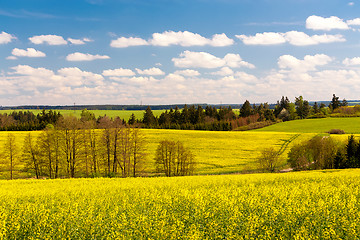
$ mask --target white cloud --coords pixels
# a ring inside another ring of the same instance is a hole
[[[110,70],[112,69],[107,70],[104,70],[102,74],[102,75],[107,76],[126,76],[126,77],[130,76],[134,76],[135,74],[132,70],[128,69],[118,68],[120,69],[116,69]]]
[[[345,58],[342,63],[347,66],[349,66],[360,65],[360,57],[355,57],[353,58]]]
[[[17,60],[18,58],[14,56],[9,56],[5,59],[10,60]]]
[[[232,67],[242,67],[242,66],[250,68],[254,68],[255,66],[242,60],[239,54],[228,54],[223,58],[219,58],[206,52],[192,52],[187,50],[180,54],[180,58],[173,58],[172,60],[176,67],[185,68],[215,68],[227,66]]]
[[[348,20],[347,23],[348,25],[352,25],[359,26],[360,24],[360,18],[354,18],[356,19]]]
[[[190,77],[197,76],[201,75],[200,74],[198,71],[190,69],[186,69],[184,70],[179,70],[174,72],[174,74],[179,75]]]
[[[33,48],[27,48],[26,50],[22,49],[14,48],[12,51],[12,55],[18,57],[45,57],[46,55],[46,54]]]
[[[217,34],[213,35],[212,39],[208,39],[204,37],[199,34],[186,31],[181,31],[177,32],[171,31],[166,31],[162,33],[153,33],[152,37],[149,41],[152,45],[157,46],[163,46],[178,45],[187,47],[192,46],[203,46],[208,45],[218,47],[227,46],[231,45],[235,42],[224,34]]]
[[[245,67],[252,69],[256,67],[254,65],[247,62],[243,61],[239,54],[235,54],[229,53],[224,58],[224,59],[226,63],[225,65],[233,68],[244,67]]]
[[[320,16],[312,15],[313,16],[309,16],[306,21],[306,27],[307,29],[318,30],[323,30],[328,31],[334,29],[338,29],[345,30],[349,29],[348,25],[341,19],[335,16],[332,16],[328,18],[325,18]]]
[[[91,61],[99,59],[110,59],[110,57],[106,55],[98,55],[86,54],[78,52],[74,52],[76,53],[69,54],[66,58],[67,61]]]
[[[145,40],[141,38],[137,38],[131,37],[129,38],[121,37],[115,40],[112,40],[110,46],[116,48],[124,48],[132,46],[140,46],[149,45],[149,43]]]
[[[30,41],[34,44],[40,44],[57,45],[66,45],[67,43],[67,42],[62,36],[52,35],[41,35],[37,36],[34,36],[29,38]]]
[[[354,2],[349,2],[348,4],[349,6],[353,6],[354,4]]]
[[[254,36],[236,35],[236,37],[243,41],[244,44],[249,45],[271,45],[282,44],[287,42],[292,45],[298,46],[315,45],[322,43],[342,42],[346,41],[343,36],[339,34],[335,35],[326,35],[328,34],[310,36],[303,32],[294,31],[290,31],[285,33],[268,32],[262,33],[258,33]]]
[[[266,32],[262,33],[258,33],[254,36],[239,35],[235,35],[238,39],[242,40],[244,44],[249,45],[272,45],[285,43],[286,41],[282,33],[270,32]]]
[[[224,66],[227,63],[222,59],[214,56],[206,52],[192,52],[187,50],[180,54],[180,58],[172,58],[173,63],[174,62],[175,67],[186,68],[216,68]]]
[[[225,33],[221,33],[223,34],[216,34],[212,37],[210,45],[216,47],[220,47],[229,46],[234,44],[234,40],[227,37]]]
[[[78,39],[69,38],[67,39],[71,44],[76,45],[83,45],[87,42],[91,42],[92,40],[88,38]]]
[[[154,76],[165,75],[165,74],[161,69],[153,67],[153,68],[141,70],[141,69],[136,68],[136,71],[139,73],[137,74],[144,75],[150,75]]]
[[[219,70],[220,71],[213,72],[210,74],[215,75],[224,76],[233,75],[234,73],[232,69],[228,67],[224,67]]]
[[[146,45],[161,46],[165,46],[178,45],[186,47],[193,46],[203,46],[208,45],[216,47],[220,47],[229,46],[234,44],[234,40],[227,37],[225,33],[219,34],[214,34],[211,39],[206,38],[197,33],[193,33],[188,31],[180,31],[176,32],[172,31],[166,31],[162,33],[153,33],[151,39],[147,40],[140,38],[136,38],[132,37],[128,38],[124,37],[121,37],[115,40],[112,40],[110,46],[117,48],[124,48],[132,46],[141,46]]]
[[[63,78],[63,82],[67,85],[73,86],[90,85],[94,84],[97,85],[101,85],[104,78],[100,74],[96,74],[91,72],[83,71],[76,67],[71,67],[73,68],[62,68],[58,70],[58,76],[59,74]]]
[[[324,54],[317,54],[313,56],[309,55],[306,55],[303,60],[298,59],[293,56],[289,55],[284,55],[280,56],[278,60],[278,64],[279,68],[284,69],[289,69],[294,72],[305,72],[317,70],[316,69],[317,66],[323,66],[329,63],[333,60],[332,58]]]
[[[14,39],[16,39],[16,37],[14,37],[14,36],[3,31],[0,35],[0,44],[5,44],[9,43]]]

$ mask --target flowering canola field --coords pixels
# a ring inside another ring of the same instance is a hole
[[[0,239],[226,239],[317,239],[356,239],[360,234],[360,170],[337,170],[274,174],[203,176],[168,178],[96,179],[28,180],[0,181]]]

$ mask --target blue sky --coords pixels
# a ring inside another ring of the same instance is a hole
[[[333,93],[345,99],[359,99],[360,81],[360,0],[291,0],[285,1],[273,0],[63,0],[14,0],[0,2],[0,105],[29,105],[106,104],[161,104],[204,103],[243,103],[246,99],[252,102],[276,102],[283,94],[292,99],[301,95],[312,101],[330,100]]]

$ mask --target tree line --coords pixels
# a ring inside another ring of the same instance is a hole
[[[157,117],[153,113],[151,108],[147,106],[142,119],[137,119],[133,113],[128,120],[122,119],[123,124],[133,125],[136,124],[146,128],[180,129],[225,131],[241,129],[245,126],[251,126],[245,129],[249,129],[262,127],[281,121],[286,121],[299,119],[325,117],[330,113],[335,113],[339,115],[354,115],[356,110],[360,113],[359,108],[346,108],[347,102],[344,98],[341,102],[334,93],[332,100],[328,106],[315,102],[312,107],[302,96],[296,97],[294,102],[283,96],[277,103],[274,109],[270,109],[269,103],[251,104],[247,99],[242,105],[237,114],[230,106],[220,106],[219,108],[207,105],[204,109],[202,105],[186,105],[181,109],[177,107],[167,110]],[[55,124],[62,116],[60,112],[43,110],[42,112],[36,115],[29,111],[15,111],[9,114],[0,114],[0,130],[10,131],[17,130],[27,131],[44,129],[49,124]],[[95,121],[98,127],[103,116],[96,118],[94,114],[86,109],[82,109],[81,120],[86,121]]]
[[[39,178],[52,178],[97,177],[132,177],[143,176],[148,159],[147,154],[146,140],[143,131],[138,127],[125,124],[120,118],[111,119],[103,116],[99,121],[79,119],[72,116],[66,116],[58,119],[56,125],[48,124],[46,128],[35,136],[34,132],[27,132],[21,150],[14,134],[9,132],[2,153],[2,164],[10,179],[17,178],[15,169],[21,169],[23,176]],[[160,142],[155,157],[156,170],[167,176],[180,176],[193,174],[195,163],[193,154],[182,143],[165,140]]]
[[[319,169],[335,169],[356,168],[360,168],[360,143],[352,134],[345,143],[336,140],[328,136],[316,136],[309,140],[294,146],[291,149],[288,156],[288,161],[292,167],[296,170]]]

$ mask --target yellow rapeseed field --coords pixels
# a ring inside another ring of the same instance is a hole
[[[286,167],[286,159],[289,146],[295,142],[309,138],[315,135],[314,133],[305,133],[301,134],[285,132],[254,132],[250,131],[244,132],[233,131],[225,132],[206,131],[184,130],[145,129],[144,129],[142,129],[146,138],[147,146],[147,158],[144,164],[144,171],[146,175],[151,175],[155,174],[154,157],[158,143],[165,139],[180,141],[194,153],[197,164],[195,174],[220,174],[257,171],[259,167],[257,163],[257,158],[263,148],[272,147],[278,150],[283,149],[281,167]],[[15,135],[19,151],[21,151],[25,136],[30,132],[17,131],[15,132],[3,132],[0,132],[0,154],[5,144],[7,136],[10,133]],[[15,174],[16,178],[28,178],[30,175],[22,173],[21,154],[19,158],[20,163],[15,168]],[[0,178],[7,178],[7,171],[6,167],[0,165]],[[32,131],[31,134],[36,137],[41,131]],[[294,138],[293,142],[288,142],[293,139]]]
[[[357,239],[360,234],[360,170],[334,170],[291,173],[181,177],[173,178],[87,179],[29,180],[0,181],[0,239]]]

